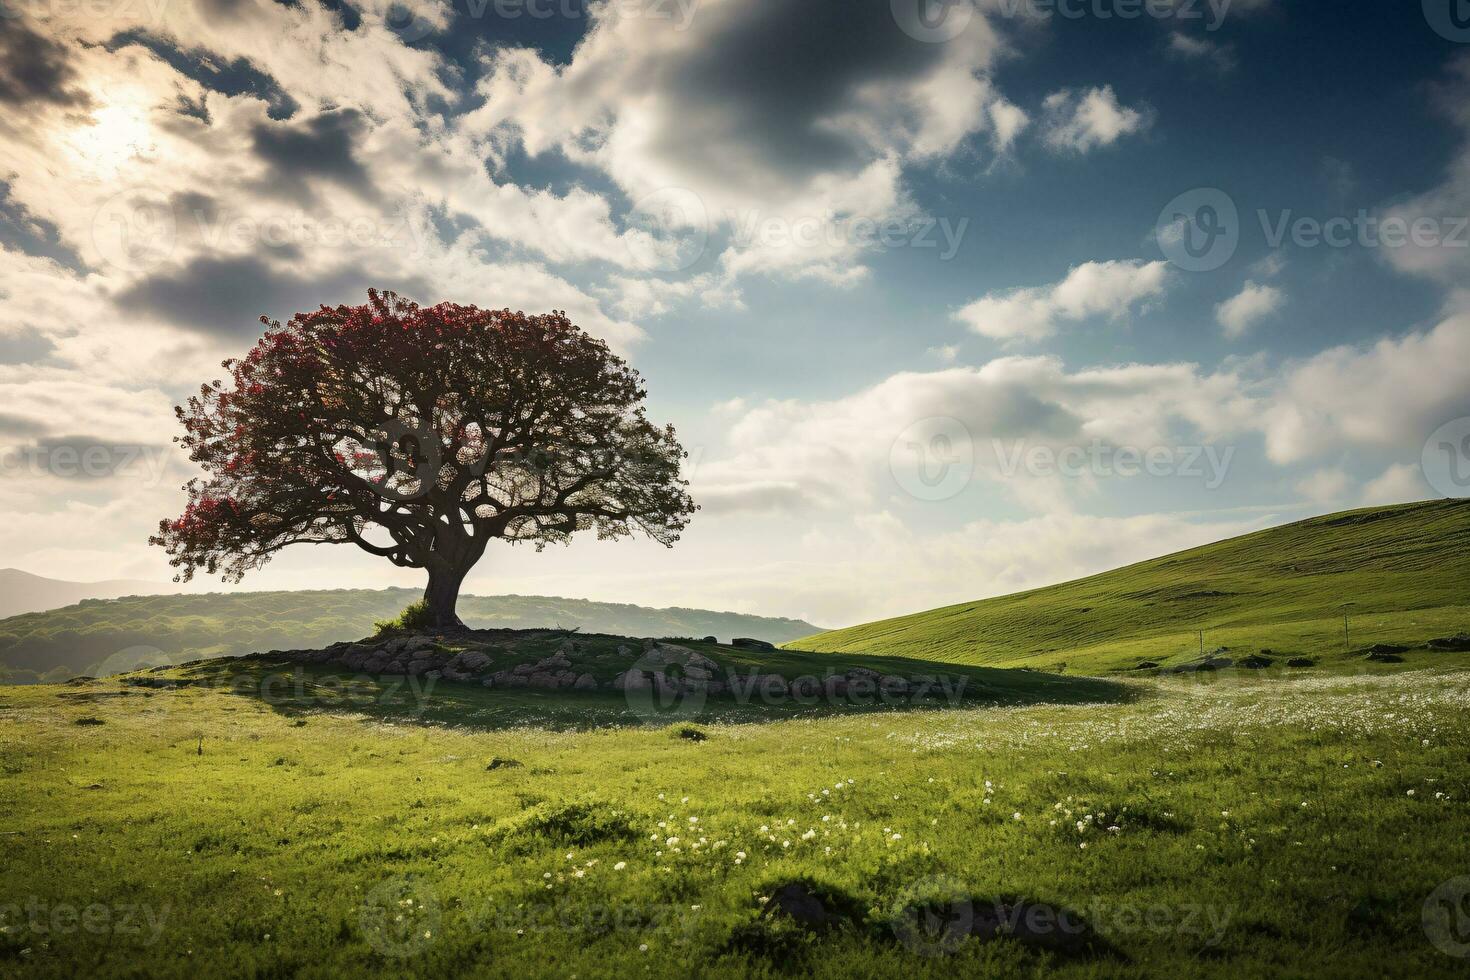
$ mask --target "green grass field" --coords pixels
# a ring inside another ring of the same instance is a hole
[[[1281,655],[1346,660],[1374,642],[1414,645],[1470,627],[1470,499],[1437,501],[1332,514],[1220,542],[1059,585],[927,611],[791,641],[786,646],[813,651],[855,651],[997,666],[1066,667],[1070,672],[1095,673],[1129,668],[1146,659],[1169,666],[1198,658],[1202,641],[1205,651],[1223,646],[1248,653],[1267,647]],[[1350,643],[1344,644],[1341,604],[1350,602]]]
[[[1466,965],[1434,945],[1454,942],[1420,922],[1432,891],[1470,869],[1470,711],[1465,656],[1452,654],[1434,668],[1277,678],[1228,671],[1206,678],[1131,679],[1117,700],[948,710],[753,715],[714,712],[694,720],[706,741],[679,737],[680,725],[640,725],[614,697],[507,694],[468,688],[428,693],[429,711],[402,692],[368,685],[349,704],[285,681],[259,692],[277,666],[251,660],[225,684],[218,664],[171,672],[201,682],[177,689],[130,686],[125,677],[74,685],[7,688],[0,697],[0,873],[6,905],[0,964],[27,975],[350,976],[381,970],[411,976],[850,975],[1125,976],[1449,976]],[[1074,912],[1106,944],[1084,954],[1052,955],[1009,940],[985,944],[893,924],[912,902],[1021,895]],[[809,881],[844,918],[826,930],[810,933],[777,916],[761,917],[762,899],[791,881]]]
[[[883,674],[939,676],[956,695],[832,699],[685,697],[666,701],[615,692],[492,688],[425,677],[367,677],[271,656],[202,661],[98,679],[0,688],[0,974],[29,976],[546,976],[1429,977],[1465,975],[1470,951],[1470,654],[1425,647],[1424,640],[1467,628],[1466,506],[1427,504],[1318,519],[1045,590],[842,632],[853,651],[744,649],[687,641],[723,670],[817,676],[862,665]],[[1199,656],[1184,640],[1209,608],[1206,648],[1278,651],[1269,667],[1170,672]],[[618,637],[579,636],[579,667],[605,681],[619,669]],[[559,648],[564,634],[497,639],[496,658],[532,660]],[[1333,605],[1355,596],[1353,650],[1344,652]],[[1394,639],[1409,647],[1385,662],[1364,659],[1357,645]],[[1012,934],[968,936],[998,915]],[[1127,671],[1148,655],[1165,667]],[[994,628],[982,649],[968,630]]]

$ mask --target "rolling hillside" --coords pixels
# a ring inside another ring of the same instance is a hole
[[[421,593],[407,589],[133,596],[115,600],[85,600],[77,605],[0,620],[0,682],[29,682],[44,674],[50,681],[89,671],[113,655],[143,647],[190,659],[289,648],[312,648],[368,635],[376,621],[393,617]],[[572,599],[510,595],[462,597],[458,612],[470,627],[523,628],[556,627],[639,637],[716,636],[723,640],[744,636],[780,643],[817,630],[805,621],[673,607],[664,609]]]
[[[1348,657],[1370,643],[1416,644],[1470,627],[1470,500],[1442,500],[1337,513],[1257,532],[1070,582],[997,598],[970,602],[825,633],[788,643],[791,648],[821,652],[864,652],[998,666],[1031,666],[1093,672],[1131,667],[1144,659],[1175,665],[1222,645],[1245,653],[1267,648],[1284,655]],[[1349,602],[1350,635],[1344,643],[1342,604]]]

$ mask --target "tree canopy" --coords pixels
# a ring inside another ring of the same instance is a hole
[[[639,533],[672,547],[695,509],[679,471],[685,454],[671,426],[658,427],[645,417],[640,374],[558,311],[537,315],[444,303],[425,308],[389,292],[370,291],[368,304],[319,308],[282,323],[261,317],[267,332],[244,358],[224,361],[230,379],[206,384],[176,412],[186,431],[179,439],[206,474],[187,483],[188,502],[182,516],[162,522],[151,542],[166,548],[183,581],[201,570],[235,582],[293,543],[350,544],[402,566],[428,570],[427,600],[441,628],[458,626],[454,608],[462,579],[494,539],[543,547],[588,529],[607,539]]]

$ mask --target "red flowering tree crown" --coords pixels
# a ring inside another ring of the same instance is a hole
[[[639,532],[671,547],[695,508],[679,472],[684,453],[671,426],[654,426],[643,413],[644,390],[638,373],[560,312],[538,315],[445,303],[423,308],[394,294],[369,291],[369,303],[301,313],[284,325],[262,317],[267,333],[243,359],[224,362],[230,379],[209,384],[176,411],[186,432],[179,440],[206,475],[187,484],[188,502],[180,518],[162,521],[151,542],[166,548],[183,581],[202,570],[234,582],[290,544],[352,544],[398,565],[429,570],[427,598],[440,626],[457,625],[453,607],[464,575],[494,539],[545,546],[587,529],[611,539]]]

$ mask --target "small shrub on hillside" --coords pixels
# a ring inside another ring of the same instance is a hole
[[[430,629],[434,623],[427,601],[420,600],[407,606],[395,619],[378,621],[374,624],[375,634],[380,635],[398,632],[421,632]]]

